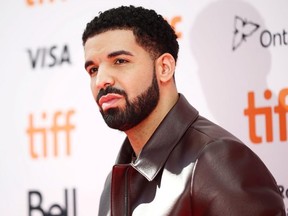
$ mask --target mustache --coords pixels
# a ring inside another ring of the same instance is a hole
[[[110,86],[106,87],[108,88],[103,89],[103,88],[99,90],[96,100],[97,104],[98,103],[101,97],[106,95],[110,93],[114,93],[116,94],[123,95],[126,99],[127,97],[127,95],[125,91],[123,90],[118,89]]]

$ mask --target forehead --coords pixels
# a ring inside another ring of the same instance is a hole
[[[92,54],[105,54],[118,50],[133,50],[133,52],[136,52],[142,49],[143,50],[136,42],[135,37],[132,31],[130,30],[111,30],[96,35],[92,37],[87,40],[84,46],[85,56]]]

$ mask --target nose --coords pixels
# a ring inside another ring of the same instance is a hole
[[[94,79],[95,85],[95,86],[98,90],[103,89],[104,89],[108,86],[113,86],[114,84],[114,78],[108,68],[104,66],[98,68],[97,76],[95,76],[95,81]]]

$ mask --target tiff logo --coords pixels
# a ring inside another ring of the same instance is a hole
[[[254,144],[259,144],[263,142],[263,136],[256,133],[257,130],[256,117],[263,117],[265,124],[265,130],[264,134],[267,142],[271,142],[274,140],[273,131],[273,119],[274,115],[278,115],[279,133],[279,137],[280,141],[287,141],[287,123],[288,103],[287,105],[288,88],[283,88],[279,93],[278,100],[278,104],[275,106],[257,106],[255,103],[255,92],[248,92],[248,107],[244,111],[244,115],[248,117],[249,129],[249,133],[250,139]],[[272,92],[267,89],[264,93],[264,98],[269,101],[272,97]]]
[[[260,25],[242,18],[238,16],[235,16],[234,21],[234,33],[233,37],[232,50],[235,51],[242,43],[246,41],[247,37],[249,37],[255,33],[258,29],[260,26]]]
[[[182,22],[182,17],[180,16],[175,16],[171,18],[170,21],[166,19],[167,21],[172,27],[175,31],[178,39],[182,38],[182,32],[178,31],[177,30],[177,25]]]
[[[72,116],[75,112],[74,110],[70,110],[66,112],[56,111],[51,117],[44,111],[41,116],[36,119],[35,114],[29,114],[28,123],[28,127],[26,131],[29,141],[29,148],[30,156],[34,159],[41,157],[47,157],[47,153],[48,147],[53,150],[54,157],[58,157],[59,141],[59,137],[61,134],[65,136],[64,146],[66,146],[66,155],[70,156],[71,152],[71,131],[76,128],[70,121]],[[52,122],[51,125],[47,125],[47,122]],[[48,142],[48,138],[50,138],[50,142]]]
[[[29,6],[42,5],[44,3],[50,3],[59,2],[59,0],[26,0],[26,4]],[[66,0],[61,0],[64,1]]]

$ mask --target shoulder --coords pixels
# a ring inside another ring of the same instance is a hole
[[[234,139],[224,138],[219,139],[214,139],[203,148],[198,157],[194,167],[194,171],[192,175],[191,194],[194,206],[207,206],[199,211],[207,211],[209,215],[260,215],[271,210],[271,215],[282,215],[284,211],[282,198],[278,191],[278,187],[272,175],[257,155],[244,144]]]
[[[202,140],[203,144],[202,148],[198,155],[196,163],[194,176],[203,169],[206,170],[211,169],[211,173],[223,170],[218,174],[222,176],[224,171],[227,177],[231,177],[232,182],[234,177],[239,180],[242,179],[244,181],[250,178],[254,178],[255,181],[259,181],[261,182],[260,178],[274,185],[275,181],[273,177],[265,165],[259,157],[247,146],[236,137],[221,127],[200,116],[193,126],[194,133]],[[256,172],[252,169],[257,169]]]

